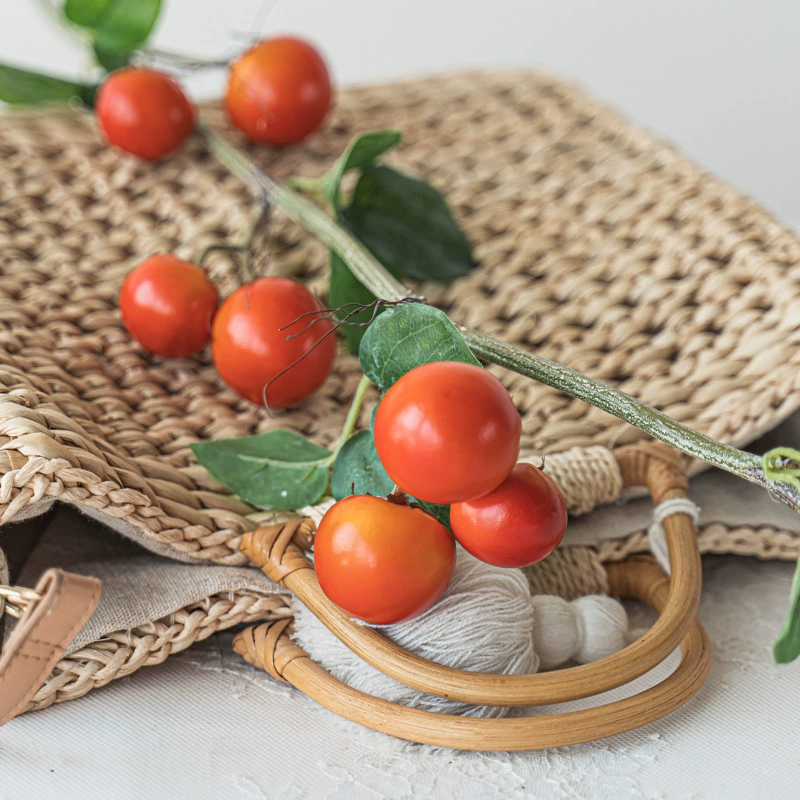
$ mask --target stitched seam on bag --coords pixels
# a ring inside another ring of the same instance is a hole
[[[102,585],[98,583],[90,598],[90,609],[79,618],[57,647],[63,651],[69,643],[88,620],[94,610],[102,589]],[[30,699],[29,692],[25,692],[20,700],[10,711],[6,719],[12,719]],[[46,677],[44,668],[38,672],[35,681],[30,682],[34,685],[43,683],[42,676]],[[52,604],[54,609],[63,595],[60,588]],[[14,659],[12,659],[5,671],[0,676],[1,682],[8,669],[13,663]],[[51,658],[39,659],[45,661],[48,666]]]
[[[25,641],[29,642],[27,643],[39,644],[51,647],[58,647],[59,645],[58,643],[37,639],[29,638]]]

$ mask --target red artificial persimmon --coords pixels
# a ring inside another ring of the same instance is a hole
[[[108,141],[119,149],[147,160],[159,160],[175,152],[193,132],[196,112],[179,85],[168,75],[156,70],[140,67],[128,67],[114,72],[105,80],[97,95],[95,110],[99,124]]]
[[[119,298],[119,304],[124,324],[128,331],[149,352],[166,357],[186,357],[202,349],[209,342],[213,319],[219,303],[219,292],[201,267],[170,254],[161,254],[150,257],[133,269],[124,281]]]
[[[331,101],[331,83],[327,67],[316,47],[298,38],[283,36],[261,41],[231,64],[225,100],[225,107],[233,123],[255,142],[268,145],[281,146],[298,142],[319,128],[329,109]]]
[[[212,334],[212,355],[217,371],[230,388],[242,397],[257,405],[281,408],[296,404],[316,390],[329,374],[337,347],[332,332],[332,323],[322,315],[322,303],[299,282],[284,277],[264,277],[240,287],[223,302],[215,318]]]
[[[565,499],[555,482],[541,469],[526,463],[519,463],[496,489],[480,497],[453,504],[450,510],[450,521],[453,533],[459,543],[476,558],[498,567],[524,567],[542,560],[551,554],[562,540],[567,524],[567,511]]]
[[[457,362],[435,362],[415,367],[391,386],[378,407],[374,423],[374,436],[377,453],[388,475],[403,491],[425,502],[448,504],[479,496],[496,488],[511,472],[519,453],[521,419],[507,391],[496,377],[478,366]]]
[[[321,587],[329,599],[352,616],[372,624],[393,624],[417,616],[432,606],[448,586],[455,564],[455,546],[452,536],[442,524],[422,509],[367,495],[354,495],[340,500],[327,511],[316,533],[314,547],[314,565]]]

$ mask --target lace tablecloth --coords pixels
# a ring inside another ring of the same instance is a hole
[[[125,800],[144,796],[236,799],[363,798],[600,798],[766,798],[795,796],[800,776],[800,666],[774,667],[769,646],[781,623],[794,565],[729,557],[704,558],[704,593],[700,613],[714,647],[713,669],[701,693],[676,713],[641,730],[592,744],[528,754],[489,754],[440,751],[407,744],[337,718],[297,692],[246,666],[230,649],[230,636],[219,636],[78,700],[19,718],[0,729],[0,799],[9,800],[103,797]],[[675,654],[670,662],[640,680],[640,684],[661,676],[678,662]],[[632,609],[635,623],[647,624],[644,610]]]

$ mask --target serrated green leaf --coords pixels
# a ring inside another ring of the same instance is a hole
[[[790,600],[783,626],[773,646],[773,656],[776,663],[790,663],[800,656],[800,561],[798,561],[790,593]]]
[[[327,488],[333,453],[294,432],[286,430],[276,430],[250,437],[195,443],[190,446],[199,463],[216,479],[228,487],[243,500],[261,508],[291,510],[319,502]]]
[[[404,374],[419,365],[437,361],[458,361],[481,366],[448,317],[440,310],[421,304],[406,304],[387,310],[370,325],[362,339],[359,355],[363,371],[367,376],[381,391],[385,391]]]
[[[342,259],[334,251],[330,251],[330,270],[328,300],[331,308],[339,308],[353,302],[368,305],[376,300],[375,295],[358,281]],[[359,351],[359,345],[367,327],[357,327],[349,323],[363,323],[369,321],[372,314],[371,308],[348,317],[348,313],[351,309],[345,308],[334,315],[339,319],[347,318],[347,323],[340,326],[339,331],[343,334],[350,353],[356,355]]]
[[[112,0],[66,0],[63,7],[64,16],[70,21],[78,25],[85,27],[93,27],[98,23],[111,4]]]
[[[44,103],[65,102],[77,99],[91,106],[98,87],[92,85],[69,81],[43,74],[0,64],[0,101],[17,105],[32,105]]]
[[[345,443],[334,462],[331,481],[331,489],[333,497],[338,500],[348,496],[352,493],[384,496],[393,490],[393,482],[385,472],[376,452],[372,432],[364,430],[355,434]]]
[[[161,9],[161,0],[67,0],[64,7],[64,15],[70,21],[89,31],[98,58],[103,66],[113,63],[112,56],[126,54],[145,43],[153,30]]]
[[[343,218],[357,238],[363,242],[385,266],[397,274],[420,280],[450,281],[469,273],[476,266],[469,240],[453,216],[443,195],[430,184],[403,174],[387,166],[371,165],[363,170],[349,206],[342,211]]]
[[[348,171],[363,168],[371,163],[382,154],[395,147],[401,142],[403,135],[400,131],[390,130],[379,130],[360,134],[353,138],[344,152],[334,165],[322,178],[322,187],[325,194],[334,209],[338,213],[340,206],[340,186],[342,178]]]

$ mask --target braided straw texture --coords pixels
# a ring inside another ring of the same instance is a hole
[[[576,90],[549,78],[527,73],[454,76],[344,91],[326,128],[303,145],[278,152],[250,147],[253,157],[276,178],[321,175],[357,130],[394,126],[407,132],[406,145],[390,159],[444,189],[476,247],[481,269],[451,287],[424,286],[425,294],[454,318],[605,380],[711,435],[739,444],[774,425],[800,404],[800,243],[759,207],[696,168],[682,156]],[[133,524],[152,540],[189,555],[225,564],[244,563],[238,548],[242,533],[255,527],[246,505],[229,495],[195,463],[188,446],[196,440],[250,435],[279,426],[293,428],[325,445],[334,442],[359,375],[356,359],[343,356],[320,392],[300,408],[274,417],[238,399],[221,384],[207,356],[169,361],[147,355],[124,331],[115,303],[125,273],[144,257],[167,249],[189,258],[211,240],[238,236],[249,215],[250,199],[244,187],[193,141],[177,156],[155,166],[121,155],[100,142],[90,115],[64,111],[2,117],[0,126],[0,523],[9,521],[29,502],[52,497],[86,506]],[[535,382],[501,372],[523,416],[523,455],[627,442],[641,436],[635,429]],[[276,213],[258,250],[261,265],[322,287],[326,252],[298,227]],[[224,293],[236,286],[232,265],[221,255],[208,268]],[[203,111],[209,124],[225,127],[218,106]]]
[[[114,633],[102,640],[82,648],[61,660],[46,682],[27,705],[23,711],[39,710],[56,703],[77,698],[116,679],[124,677],[143,667],[162,663],[169,655],[179,652],[216,632],[244,623],[264,620],[273,621],[292,617],[291,598],[286,594],[277,594],[266,597],[237,592],[225,592],[183,609],[165,618],[131,630]]]

